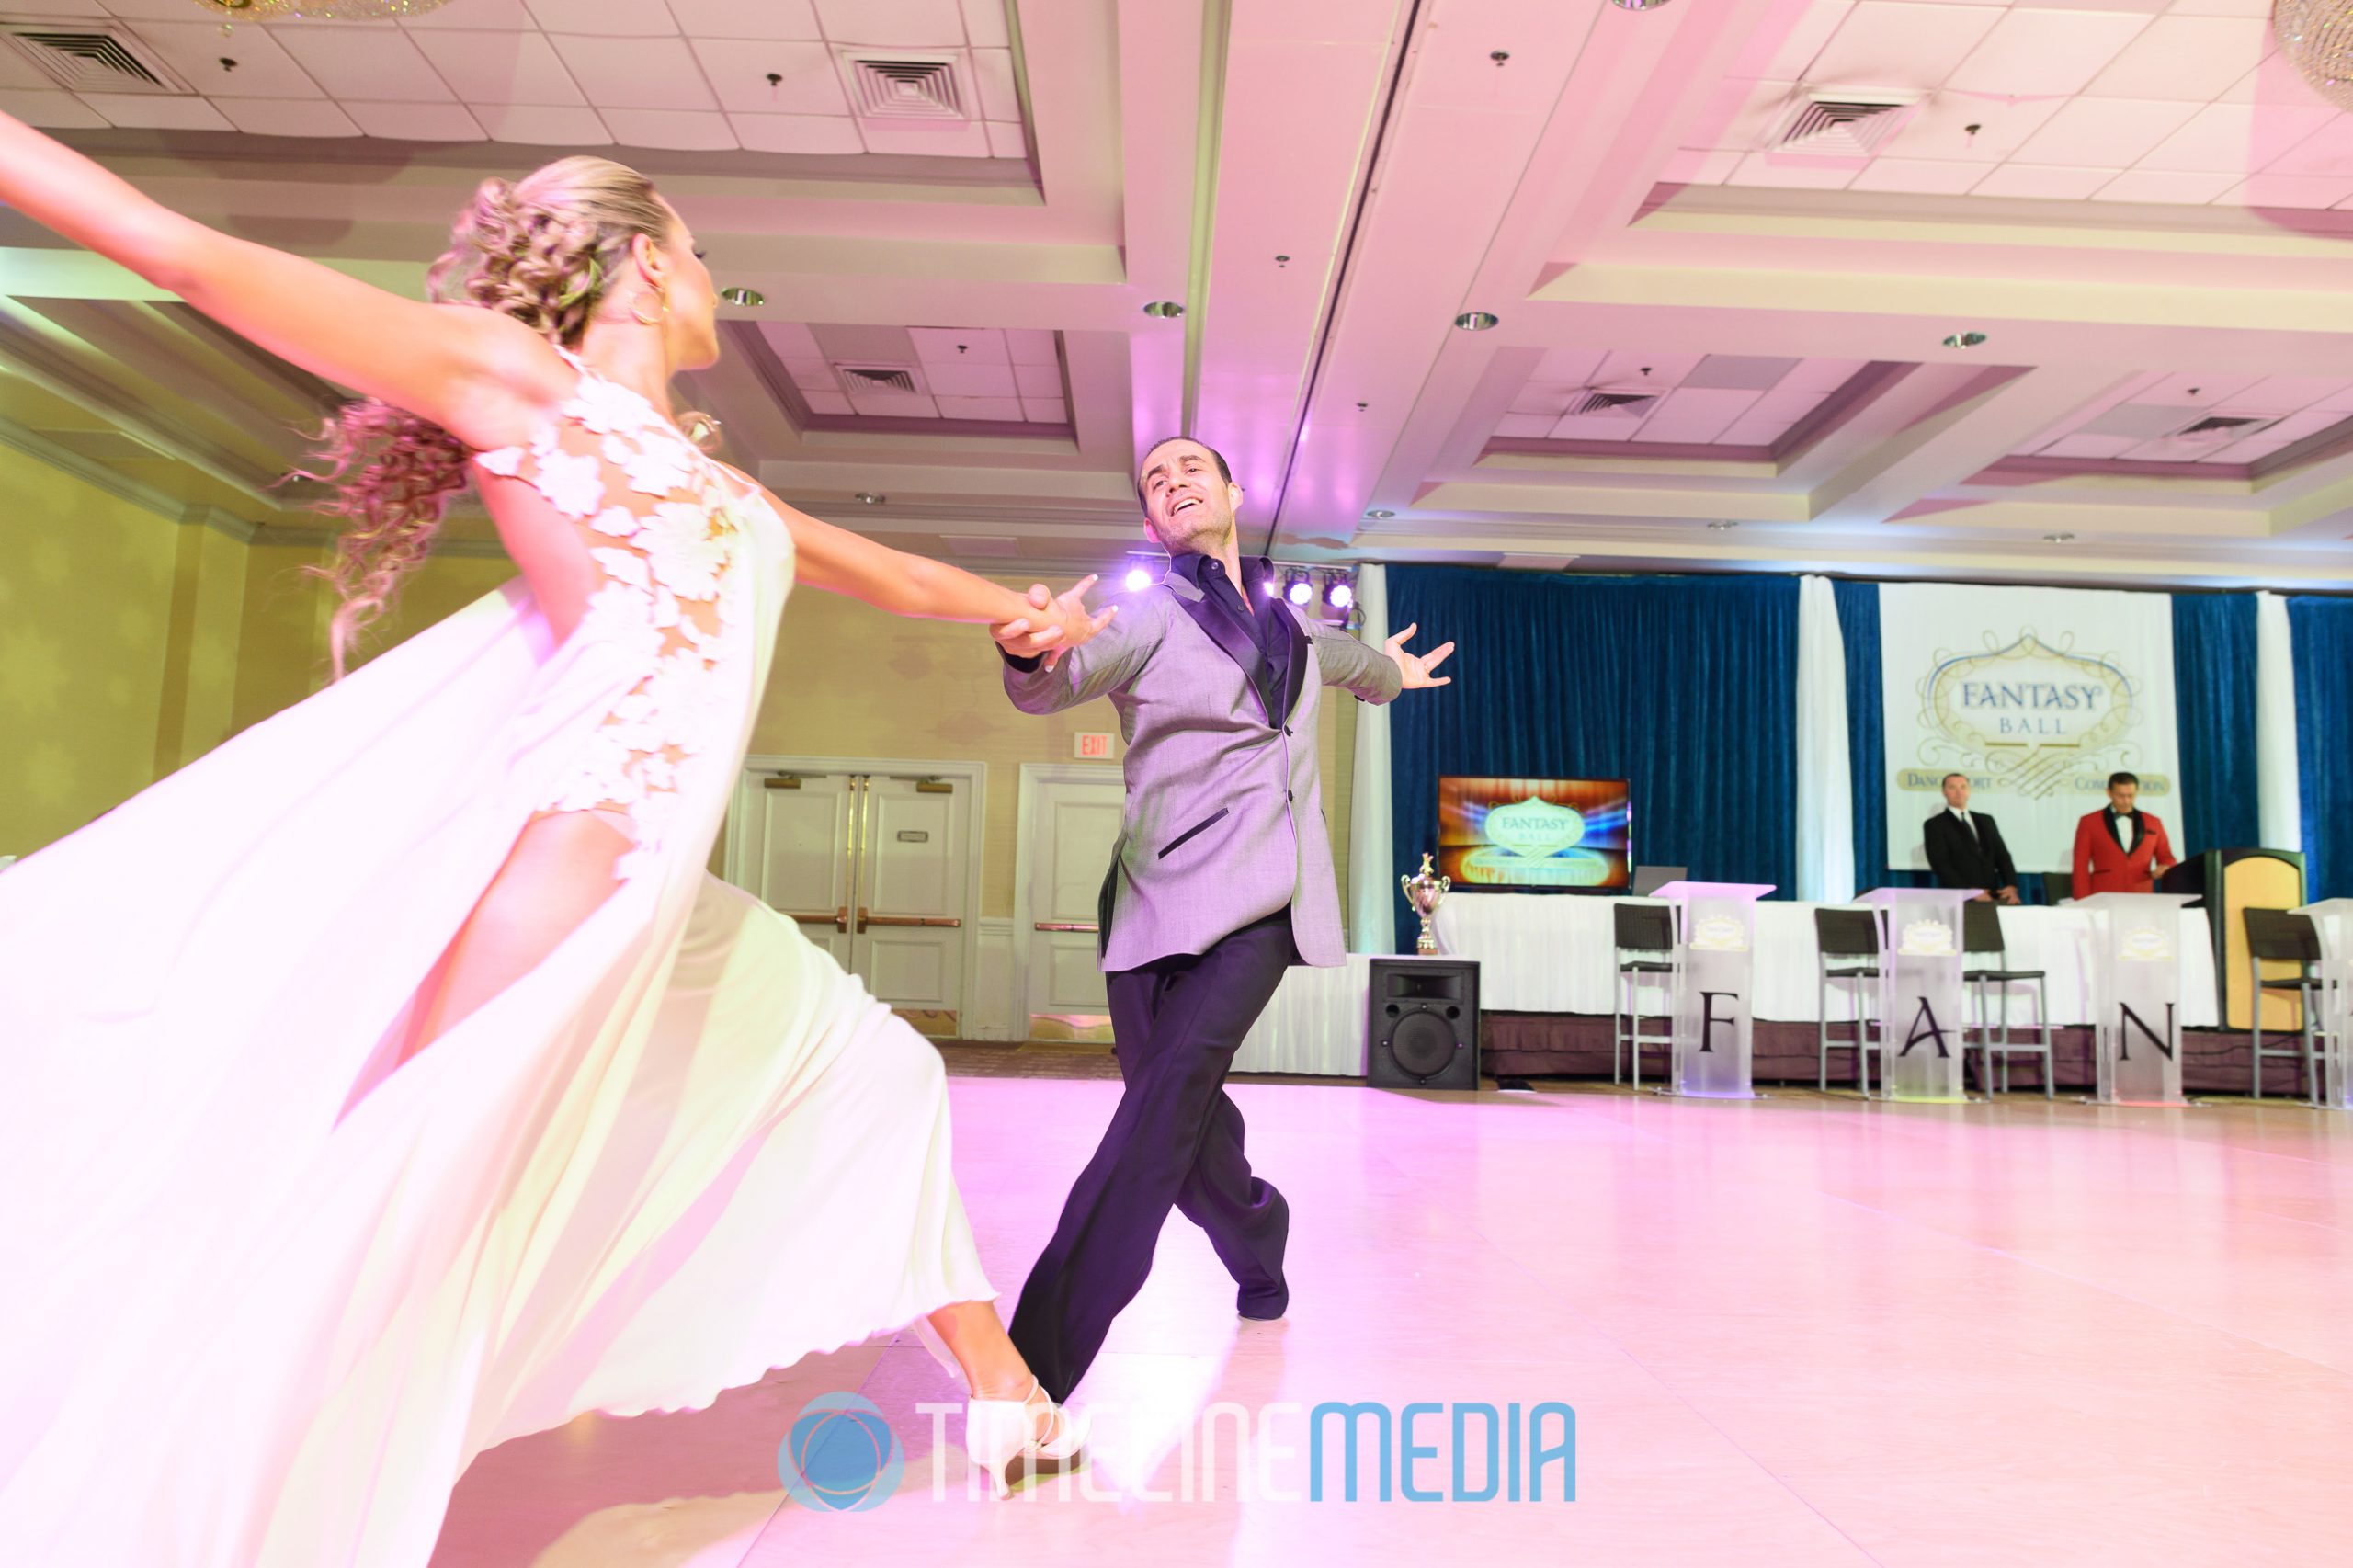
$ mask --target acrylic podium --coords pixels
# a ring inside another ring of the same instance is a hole
[[[2320,940],[2322,957],[2315,972],[2321,985],[2313,1026],[2322,1037],[2318,1042],[2319,1103],[2325,1109],[2353,1110],[2353,899],[2330,899],[2303,906],[2296,911],[2312,918]]]
[[[1974,892],[1961,889],[1884,888],[1864,894],[1859,902],[1873,906],[1881,926],[1880,978],[1881,1073],[1885,1097],[1900,1101],[1957,1102],[1965,1100],[1961,910]]]
[[[2103,1104],[2183,1106],[2178,1027],[2180,908],[2197,900],[2184,893],[2093,893],[2074,905],[2094,914],[2092,976],[2095,1030],[2096,1102]]]
[[[1677,1096],[1740,1099],[1756,1097],[1752,1085],[1755,901],[1774,891],[1771,885],[1674,881],[1659,887],[1653,895],[1675,905],[1678,935],[1673,956],[1672,989],[1674,999],[1671,1091]]]

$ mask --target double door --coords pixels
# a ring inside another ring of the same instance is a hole
[[[960,1033],[966,972],[968,900],[977,785],[973,777],[886,771],[878,764],[853,768],[756,767],[748,771],[738,795],[729,854],[731,878],[790,917],[880,999],[925,1033],[946,1038]]]

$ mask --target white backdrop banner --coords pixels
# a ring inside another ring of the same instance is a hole
[[[2106,804],[2105,778],[2118,769],[2140,776],[2140,802],[2164,821],[2177,845],[2182,832],[2170,599],[2166,595],[2082,590],[1890,584],[1880,588],[1889,850],[1893,868],[1927,869],[1921,824],[1943,806],[1940,779],[1949,772],[1966,772],[1972,782],[1972,808],[1994,816],[2020,871],[2067,869],[2077,818]]]

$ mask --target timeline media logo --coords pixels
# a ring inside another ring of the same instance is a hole
[[[876,1404],[856,1392],[831,1392],[812,1400],[794,1422],[778,1452],[778,1471],[789,1496],[803,1506],[827,1512],[861,1512],[877,1506],[894,1492],[904,1475],[906,1453]]]

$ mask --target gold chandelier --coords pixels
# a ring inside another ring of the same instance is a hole
[[[419,15],[439,9],[449,0],[194,0],[199,6],[226,23],[285,20],[373,20]]]
[[[2273,0],[2273,28],[2282,48],[2304,79],[2328,101],[2340,108],[2353,109],[2353,0]]]

